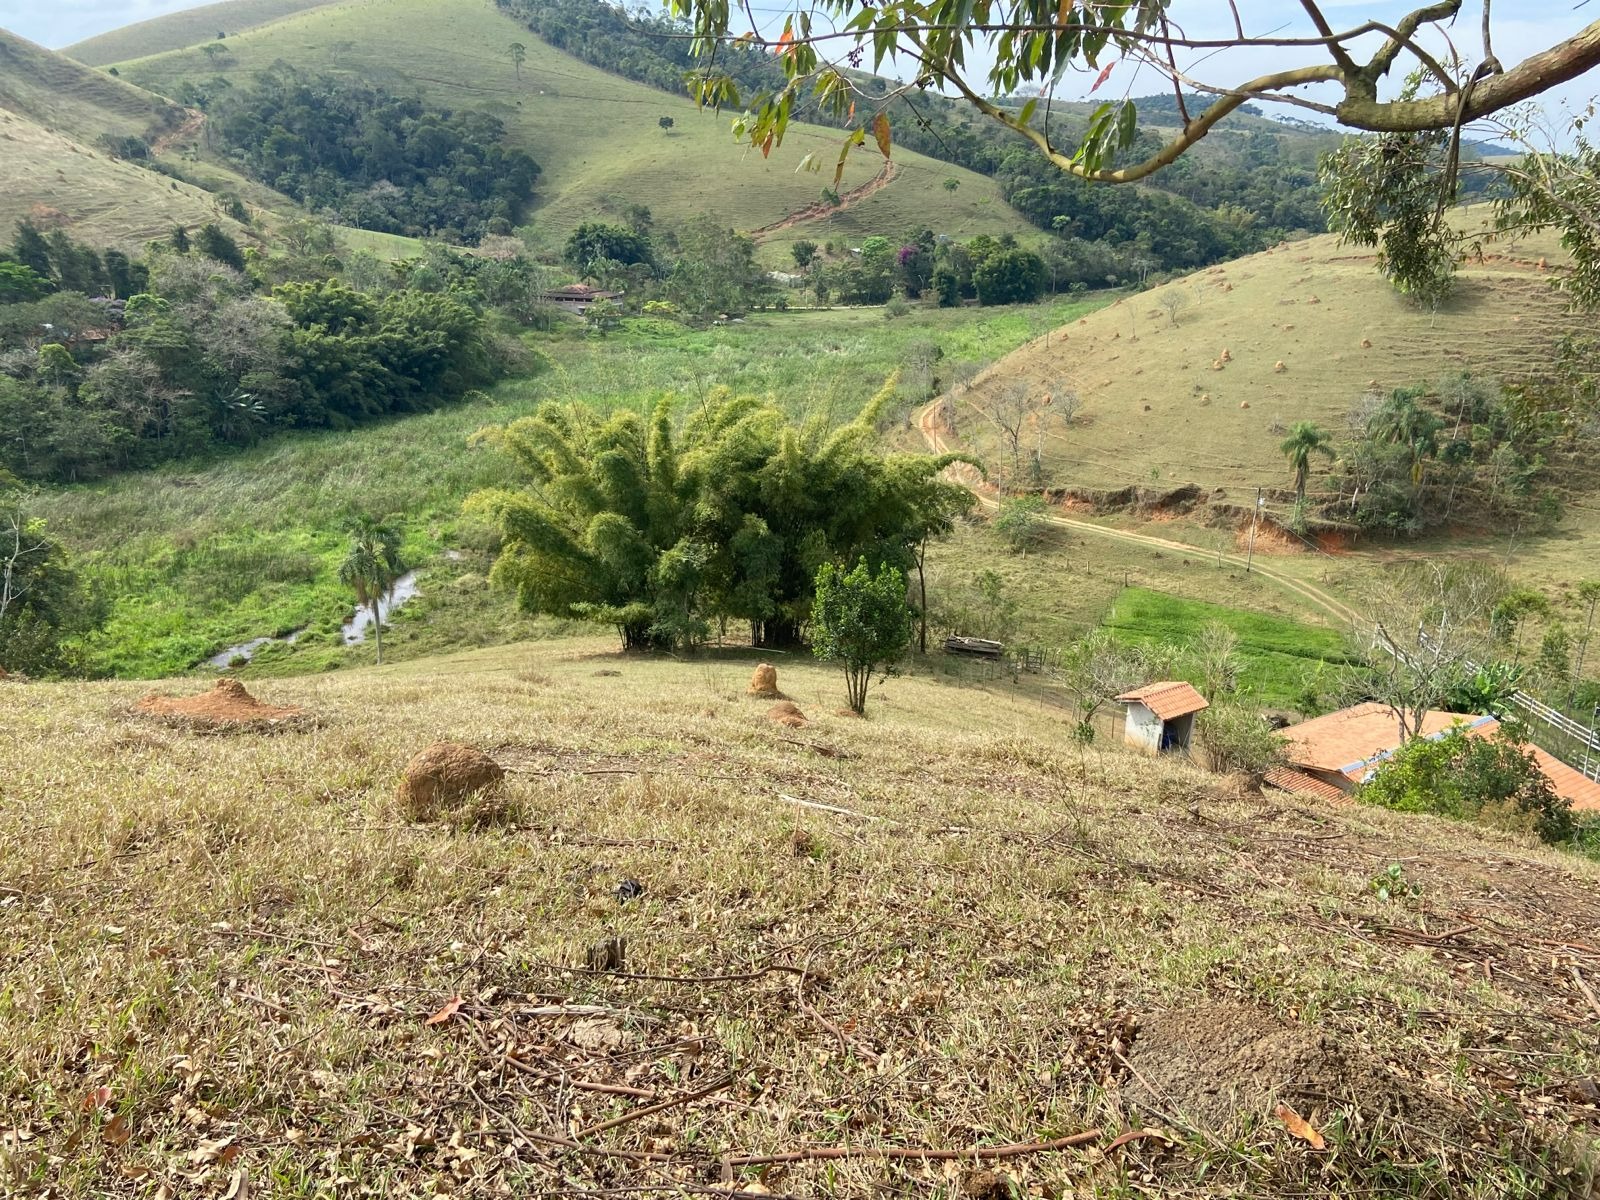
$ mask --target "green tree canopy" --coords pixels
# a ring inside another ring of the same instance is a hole
[[[884,564],[874,575],[863,556],[848,573],[834,563],[824,563],[817,572],[813,618],[813,651],[818,658],[840,662],[846,676],[848,706],[859,715],[864,713],[870,677],[880,668],[891,665],[903,655],[911,640],[914,616],[906,600],[906,578],[898,568]]]
[[[1280,452],[1285,455],[1294,474],[1296,494],[1300,500],[1305,498],[1313,454],[1331,459],[1334,455],[1329,435],[1311,421],[1299,421],[1292,427],[1289,435],[1280,445]]]
[[[580,225],[570,236],[563,251],[564,259],[576,269],[588,272],[598,263],[611,262],[627,265],[654,263],[654,253],[648,238],[629,227],[598,222],[588,222]]]
[[[399,534],[390,526],[370,517],[360,517],[350,526],[347,552],[338,572],[340,581],[353,589],[358,605],[371,611],[377,663],[382,661],[382,636],[381,603],[407,568],[401,556]]]
[[[913,455],[884,457],[875,449],[875,426],[897,389],[893,377],[852,423],[835,429],[818,420],[793,425],[772,402],[719,389],[678,426],[672,397],[663,398],[648,419],[630,411],[602,417],[586,406],[543,405],[534,415],[481,433],[477,439],[508,453],[528,482],[526,490],[479,492],[468,507],[491,515],[505,539],[493,580],[516,591],[522,606],[532,611],[592,620],[615,626],[628,649],[691,645],[730,621],[749,621],[755,645],[791,646],[810,614],[817,569],[825,562],[859,559],[908,568],[927,525],[918,503],[949,459]]]
[[[1570,840],[1574,828],[1570,803],[1557,795],[1532,754],[1505,736],[1475,737],[1458,725],[1438,737],[1418,737],[1402,745],[1358,791],[1360,800],[1404,811],[1431,813],[1531,831],[1548,843]]]
[[[49,532],[43,520],[31,514],[24,494],[0,491],[0,670],[30,674],[53,674],[70,668],[72,659],[66,643],[73,635],[88,631],[99,618],[68,559],[64,546]]]

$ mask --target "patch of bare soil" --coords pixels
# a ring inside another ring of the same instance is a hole
[[[1535,1123],[1502,1124],[1402,1063],[1382,1061],[1369,1051],[1323,1031],[1287,1023],[1258,1008],[1235,1001],[1214,1001],[1160,1013],[1139,1027],[1125,1061],[1129,1074],[1119,1091],[1133,1109],[1197,1131],[1204,1137],[1236,1134],[1251,1128],[1273,1128],[1318,1150],[1343,1143],[1355,1155],[1378,1153],[1390,1159],[1449,1162],[1473,1148],[1498,1145],[1502,1153],[1538,1172],[1567,1157],[1574,1174],[1572,1195],[1590,1194],[1581,1164],[1586,1139],[1569,1140],[1565,1131]]]
[[[134,705],[134,713],[200,732],[263,732],[303,726],[311,721],[310,715],[298,707],[269,705],[257,700],[236,678],[219,679],[210,691],[195,696],[183,697],[148,695]]]
[[[1241,1003],[1219,1001],[1160,1013],[1142,1025],[1127,1058],[1132,1074],[1123,1094],[1138,1106],[1151,1108],[1220,1132],[1242,1119],[1269,1120],[1281,1102],[1305,1111],[1348,1092],[1354,1073],[1343,1052],[1326,1036],[1314,1030],[1290,1026],[1260,1010]]]

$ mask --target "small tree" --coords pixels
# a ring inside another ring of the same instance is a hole
[[[1062,659],[1062,683],[1078,707],[1080,737],[1085,743],[1093,740],[1092,720],[1100,707],[1118,695],[1170,674],[1174,656],[1171,647],[1166,645],[1131,645],[1118,641],[1109,630],[1099,627],[1068,648]]]
[[[1600,605],[1600,579],[1583,580],[1577,587],[1578,600],[1585,608],[1585,619],[1584,632],[1579,644],[1573,672],[1573,691],[1582,683],[1582,676],[1595,621],[1596,610]]]
[[[200,230],[196,240],[196,247],[201,254],[236,270],[244,271],[245,261],[237,241],[214,223],[207,223]]]
[[[1360,681],[1364,693],[1391,708],[1402,741],[1419,736],[1428,712],[1438,708],[1476,669],[1476,663],[1489,661],[1493,655],[1492,613],[1507,591],[1505,577],[1492,567],[1477,563],[1419,562],[1388,570],[1369,587],[1364,607],[1376,617],[1358,628],[1357,654],[1369,655],[1371,666]]]
[[[675,125],[675,119],[670,116],[662,116],[658,118],[658,127],[665,133],[669,134]]]
[[[1288,437],[1280,444],[1280,450],[1286,457],[1294,473],[1297,500],[1304,500],[1311,467],[1311,459],[1314,454],[1319,454],[1331,459],[1335,456],[1329,435],[1310,421],[1300,421],[1293,426]]]
[[[527,58],[527,50],[524,44],[517,42],[511,42],[506,48],[505,52],[513,64],[516,78],[520,81],[520,71]]]
[[[1171,327],[1175,328],[1179,326],[1178,313],[1189,304],[1189,298],[1175,286],[1169,288],[1160,295],[1158,301],[1168,317]]]
[[[372,612],[377,662],[381,665],[381,602],[407,569],[400,555],[398,534],[391,528],[371,518],[362,517],[350,526],[350,542],[346,556],[339,569],[339,581],[354,589],[358,606],[367,608]]]
[[[906,600],[906,580],[901,570],[885,564],[874,577],[863,557],[848,574],[833,563],[825,563],[817,573],[813,613],[812,649],[818,658],[840,662],[846,675],[848,707],[858,714],[864,714],[868,686],[874,672],[897,661],[910,645],[913,629],[913,612]]]
[[[796,266],[803,271],[809,269],[818,257],[819,250],[815,242],[807,239],[801,239],[791,245],[791,255]]]
[[[1238,648],[1240,639],[1234,631],[1219,621],[1211,621],[1201,628],[1193,643],[1192,651],[1199,669],[1203,694],[1212,701],[1234,693],[1238,687],[1241,664]]]
[[[1285,762],[1287,741],[1272,730],[1258,712],[1248,705],[1232,702],[1215,704],[1198,714],[1196,725],[1198,737],[1211,769],[1216,773],[1242,775],[1257,787],[1270,769]]]
[[[994,530],[1012,554],[1025,554],[1036,545],[1045,534],[1044,500],[1037,496],[1016,496],[1011,499],[1000,501],[1000,511],[995,515]]]

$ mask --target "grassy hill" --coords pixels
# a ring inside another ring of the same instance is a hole
[[[61,53],[78,61],[96,67],[179,49],[215,39],[218,32],[224,32],[230,37],[297,12],[323,4],[329,0],[222,0],[222,2],[185,9],[121,27],[62,48]]]
[[[1182,763],[1070,747],[1066,721],[1013,691],[896,677],[872,692],[868,721],[841,719],[837,671],[802,659],[780,661],[780,685],[813,720],[805,729],[775,727],[743,690],[755,660],[711,655],[692,663],[624,656],[590,638],[255,685],[263,701],[303,707],[315,726],[210,737],[131,713],[146,685],[0,683],[11,748],[1,807],[0,1103],[24,1129],[5,1161],[31,1188],[65,1198],[122,1194],[130,1180],[181,1177],[204,1192],[311,1197],[325,1178],[380,1179],[387,1195],[559,1193],[734,1188],[793,1196],[1173,1195],[1195,1189],[1263,1197],[1323,1194],[1475,1198],[1585,1194],[1594,1168],[1595,1011],[1600,865],[1445,820],[1247,795]],[[392,797],[409,757],[440,737],[484,747],[510,772],[503,794],[433,824],[407,821]],[[975,1164],[881,1154],[1039,1143],[1081,1134],[1081,1144]],[[1369,882],[1394,863],[1415,896],[1380,900]],[[591,947],[625,941],[621,970],[589,970]],[[1317,1151],[1292,1133],[1282,1103],[1327,1142]],[[800,1156],[765,1173],[739,1156]]]
[[[63,228],[89,244],[135,246],[180,224],[192,226],[223,219],[214,196],[205,190],[110,156],[99,142],[102,135],[160,139],[180,130],[187,114],[171,102],[0,30],[0,143],[6,177],[0,189],[0,234],[7,238],[18,219],[31,218],[44,228]]]
[[[730,115],[698,111],[690,101],[612,76],[551,48],[485,0],[348,0],[303,11],[226,39],[233,62],[220,70],[233,80],[283,59],[304,70],[348,74],[401,91],[419,90],[429,100],[449,107],[476,107],[503,118],[515,144],[531,153],[544,169],[531,225],[537,238],[556,247],[578,223],[599,216],[619,216],[630,204],[646,203],[660,223],[675,223],[705,211],[740,229],[757,230],[814,204],[831,176],[794,170],[808,151],[831,164],[838,151],[839,134],[814,127],[798,126],[771,160],[740,152],[729,132]],[[1025,222],[1004,203],[993,180],[918,155],[897,153],[893,180],[840,211],[772,236],[767,243],[774,256],[794,237],[857,239],[872,232],[897,233],[925,226],[956,237],[1025,230]],[[186,79],[209,79],[218,71],[196,47],[119,64],[122,76],[169,95]],[[857,152],[845,172],[840,191],[863,189],[879,174],[883,161],[874,153]],[[504,51],[511,41],[526,45],[528,56],[519,79]],[[675,127],[664,134],[657,121],[672,116]],[[946,178],[958,181],[954,192],[942,186]]]
[[[1372,255],[1327,236],[1288,243],[1124,299],[1005,357],[979,378],[958,405],[958,439],[992,458],[1001,444],[985,410],[999,390],[1015,383],[1077,393],[1082,407],[1070,426],[1052,428],[1042,447],[1047,479],[1070,486],[1098,489],[1197,483],[1207,490],[1286,486],[1287,474],[1278,447],[1286,427],[1301,419],[1342,430],[1347,412],[1366,391],[1430,382],[1464,371],[1489,378],[1513,378],[1547,365],[1553,346],[1573,325],[1543,263],[1561,261],[1555,240],[1487,245],[1485,261],[1464,266],[1457,296],[1436,314],[1417,308],[1396,294],[1376,271]]]
[[[0,108],[89,145],[102,135],[155,137],[177,126],[187,114],[170,101],[0,29]]]

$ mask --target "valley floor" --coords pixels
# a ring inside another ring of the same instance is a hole
[[[130,712],[149,684],[0,684],[8,753],[0,797],[0,1189],[11,1195],[796,1195],[1585,1195],[1600,1123],[1600,865],[1515,839],[1437,820],[1245,794],[1182,763],[1067,746],[1064,721],[1014,689],[899,676],[872,691],[868,721],[841,718],[842,682],[829,667],[780,658],[780,685],[813,723],[784,729],[743,692],[754,658],[649,659],[588,639],[516,645],[390,666],[250,684],[265,702],[303,706],[312,719],[273,734],[204,735]],[[394,784],[409,757],[441,737],[481,746],[509,771],[505,802],[469,823],[408,824],[395,809]],[[1394,864],[1416,894],[1382,902],[1370,882]]]

